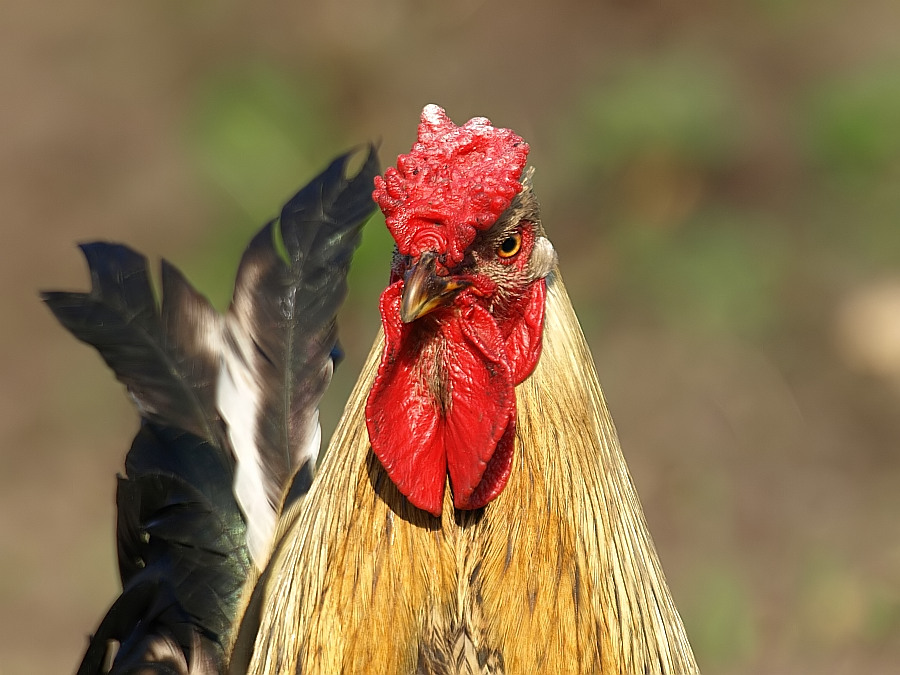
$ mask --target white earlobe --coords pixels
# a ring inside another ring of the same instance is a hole
[[[538,236],[535,240],[529,264],[530,269],[534,278],[539,279],[546,277],[556,265],[557,261],[557,254],[551,242],[545,236]]]

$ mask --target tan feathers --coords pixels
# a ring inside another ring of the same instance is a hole
[[[695,673],[698,669],[660,567],[598,383],[593,362],[557,271],[549,276],[543,352],[535,372],[517,388],[518,426],[513,473],[504,492],[482,511],[455,512],[447,491],[443,516],[438,519],[410,506],[394,487],[369,449],[363,411],[381,351],[381,338],[377,339],[310,492],[295,508],[288,527],[254,596],[261,614],[248,672],[254,675],[301,672],[307,675],[344,672],[407,673]],[[244,672],[253,630],[241,631],[232,672]]]

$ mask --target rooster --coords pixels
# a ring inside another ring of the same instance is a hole
[[[308,242],[334,237],[308,235],[302,255],[288,245],[289,284],[317,316],[300,357],[284,359],[283,335],[260,333],[260,326],[276,325],[301,338],[296,302],[279,322],[266,320],[267,292],[276,288],[254,267],[272,256],[245,254],[232,308],[223,321],[205,309],[180,327],[191,338],[184,354],[201,354],[210,376],[202,379],[202,419],[215,421],[205,433],[144,401],[145,428],[174,427],[188,432],[188,442],[212,445],[226,470],[238,476],[227,513],[236,518],[243,544],[221,558],[232,562],[227,593],[201,589],[207,604],[227,595],[221,614],[232,618],[209,627],[180,600],[196,589],[183,579],[171,594],[189,629],[176,634],[165,616],[150,644],[164,643],[183,672],[214,672],[227,662],[229,673],[286,673],[696,673],[697,665],[665,581],[608,413],[589,351],[559,273],[556,253],[545,233],[522,138],[479,117],[457,127],[437,105],[423,111],[415,145],[382,176],[374,176],[374,195],[396,244],[388,284],[380,299],[382,327],[315,477],[311,475],[318,430],[316,406],[334,363],[334,318],[339,292],[316,304],[316,292],[328,292],[321,269],[335,270],[327,281],[342,287],[349,253],[320,256]],[[318,227],[357,232],[363,209],[339,208],[342,218],[320,217]],[[354,203],[363,171],[331,194]],[[298,387],[306,393],[296,411],[273,395]],[[125,620],[106,636],[130,644]],[[305,257],[318,261],[310,273],[295,262]],[[272,425],[285,431],[274,441],[264,433]],[[233,591],[236,578],[243,578],[243,600]],[[149,663],[154,655],[146,648],[137,651]]]
[[[526,159],[529,147],[519,136],[478,117],[458,128],[437,105],[424,109],[413,150],[377,180],[374,194],[396,243],[390,283],[379,301],[383,325],[309,493],[284,514],[285,532],[252,598],[231,660],[235,672],[267,673],[692,673],[698,670],[658,561],[599,386],[592,359],[563,284],[552,245],[546,236]]]

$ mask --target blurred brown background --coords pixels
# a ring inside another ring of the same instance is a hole
[[[117,592],[113,535],[114,479],[138,422],[124,394],[95,353],[66,335],[37,300],[39,288],[84,289],[88,282],[75,242],[100,238],[126,242],[151,256],[173,260],[220,308],[226,305],[238,255],[253,231],[336,153],[361,141],[380,140],[384,162],[409,149],[423,104],[440,103],[458,123],[480,114],[527,137],[546,223],[590,342],[672,588],[705,674],[897,673],[900,660],[900,5],[893,0],[676,0],[384,2],[101,2],[37,3],[8,0],[0,18],[0,316],[0,674],[74,672],[87,637]],[[341,321],[348,358],[328,399],[325,422],[332,426],[377,326],[376,296],[386,281],[389,244],[381,219],[372,219],[353,272],[353,294]]]

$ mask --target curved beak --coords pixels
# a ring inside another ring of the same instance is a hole
[[[470,282],[454,278],[450,276],[438,276],[436,272],[436,254],[432,252],[426,252],[421,254],[418,261],[410,268],[405,277],[401,300],[400,317],[403,323],[409,323],[427,314],[440,307],[448,305],[462,289],[469,286]]]

